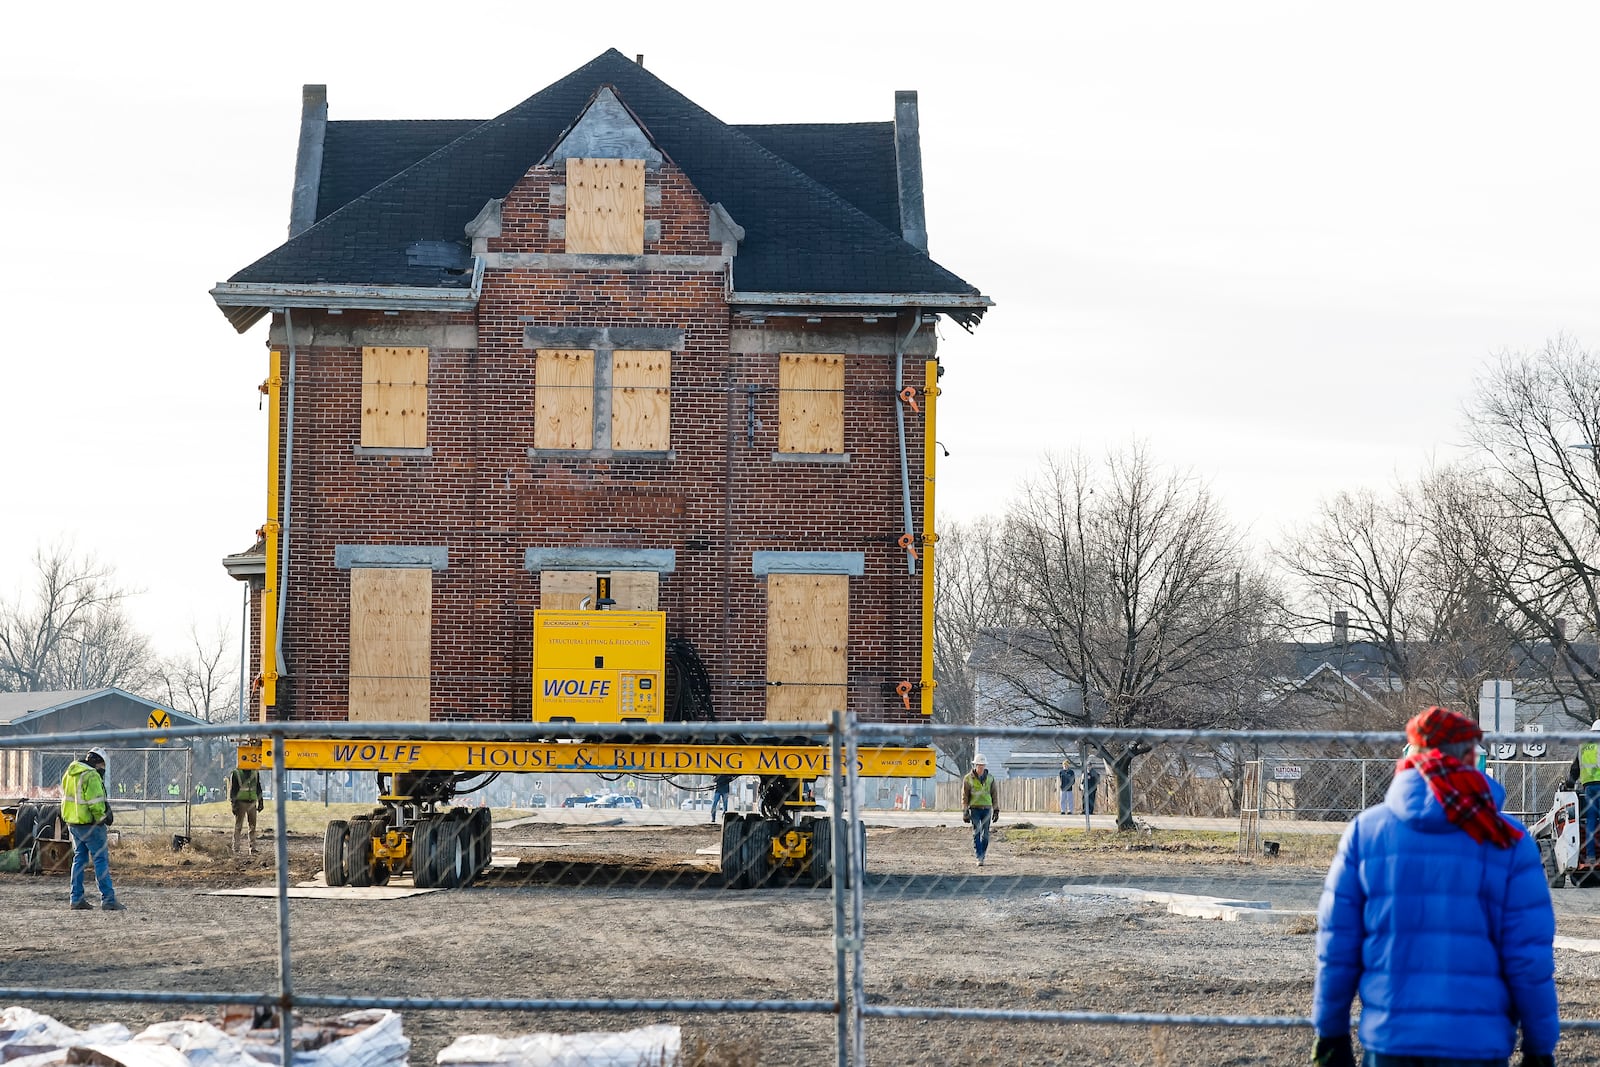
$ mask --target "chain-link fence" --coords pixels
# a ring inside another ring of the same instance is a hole
[[[397,1011],[414,1062],[731,1064],[1176,1063],[1284,1064],[1308,1059],[1316,900],[1347,817],[1389,788],[1399,735],[1175,733],[929,727],[918,737],[940,746],[974,738],[1091,755],[1096,810],[1085,814],[1082,763],[1070,758],[1073,785],[992,756],[1001,816],[984,846],[961,816],[956,766],[941,781],[878,758],[905,730],[843,722],[821,726],[744,724],[731,744],[727,724],[654,726],[647,744],[616,727],[561,727],[569,740],[541,739],[548,727],[272,723],[227,731],[267,739],[275,751],[256,854],[233,851],[234,816],[226,804],[195,804],[185,844],[129,835],[112,847],[112,876],[128,913],[69,916],[64,878],[0,875],[0,897],[11,925],[0,1003],[25,1002],[79,1027],[112,1021],[137,1026],[204,1008],[224,1031],[250,1034],[305,1064],[317,1020],[358,1008]],[[1587,889],[1555,889],[1564,1060],[1600,1059],[1600,956],[1588,952],[1600,908]],[[1551,804],[1565,765],[1544,761],[1490,765],[1514,808],[1533,820]],[[377,1066],[334,1042],[318,1063]],[[302,1017],[297,1032],[274,1031],[270,1013],[287,1005]],[[563,1035],[511,1043],[456,1038],[536,1032]],[[635,1060],[607,1058],[606,1040],[635,1049]],[[645,1028],[624,1041],[575,1035]],[[61,738],[65,752],[112,735]],[[729,812],[710,817],[724,776]],[[1549,736],[1553,753],[1582,739]]]

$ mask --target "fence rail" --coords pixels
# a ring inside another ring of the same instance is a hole
[[[285,736],[536,740],[539,727],[429,724],[258,724],[169,730],[166,737],[269,738],[278,770],[271,771],[272,926],[245,933],[226,926],[215,935],[258,962],[221,980],[192,961],[198,950],[174,946],[170,966],[154,961],[88,982],[18,981],[15,967],[0,988],[2,1000],[49,1003],[253,1005],[284,1010],[380,1007],[409,1012],[522,1013],[591,1023],[618,1016],[831,1017],[834,1026],[826,1057],[838,1064],[897,1063],[909,1023],[982,1024],[1303,1033],[1311,1021],[1266,993],[1257,1012],[1218,1002],[1213,1010],[1110,1011],[1090,975],[1055,982],[1035,1007],[972,1003],[962,986],[910,979],[920,958],[950,953],[952,946],[877,934],[901,913],[966,904],[965,922],[977,931],[1066,887],[1092,898],[1060,916],[1028,918],[1040,931],[1123,914],[1115,894],[1095,898],[1096,880],[1058,875],[1036,879],[998,910],[981,894],[991,885],[909,869],[869,877],[875,813],[850,800],[871,794],[855,777],[857,748],[900,740],[894,730],[839,716],[832,723],[775,725],[772,738],[808,735],[835,753],[817,794],[842,798],[828,813],[834,870],[827,918],[781,888],[745,896],[720,890],[715,857],[668,871],[652,854],[629,853],[625,862],[566,858],[539,868],[563,834],[606,825],[604,813],[582,812],[555,822],[537,812],[505,823],[496,833],[524,832],[518,864],[542,873],[528,886],[427,897],[408,912],[412,926],[391,930],[378,915],[299,894],[305,850],[291,863],[291,844],[308,832],[290,820],[289,772],[282,769]],[[1393,772],[1394,734],[1004,730],[934,726],[926,731],[936,742],[1004,733],[1054,743],[1153,741],[1154,750],[1135,764],[1125,792],[1108,772],[1095,795],[1100,815],[1130,797],[1139,816],[1236,820],[1243,841],[1279,820],[1338,821],[1379,800]],[[630,958],[683,958],[683,988],[629,987],[646,973],[626,959],[609,969],[602,936],[561,924],[542,936],[571,941],[566,966],[519,967],[517,952],[531,952],[528,922],[577,898],[598,929],[626,912],[628,894],[685,893],[676,922],[644,931]],[[718,982],[740,969],[751,942],[733,939],[707,950],[720,921],[690,913],[736,913],[746,907],[780,948],[763,996],[720,996]],[[344,957],[370,959],[375,940],[394,953],[441,951],[456,955],[430,962],[433,988],[382,988],[345,973]],[[1566,767],[1556,760],[1491,763],[1516,813],[1537,814]],[[1059,812],[1056,778],[1003,780],[1000,803],[1013,812]],[[168,833],[177,807],[162,800],[112,798],[125,833]],[[52,738],[52,751],[71,753],[92,742],[122,741],[138,752],[142,731],[105,731]],[[770,1047],[760,1058],[773,1062],[817,1062],[816,1049],[802,1044]],[[692,825],[703,815],[664,804],[647,817],[656,825]],[[712,741],[726,726],[663,726],[662,737]],[[658,780],[640,796],[691,796],[700,782]],[[959,804],[959,781],[944,780],[932,792],[935,808],[952,812]],[[351,808],[327,791],[316,803],[302,802],[294,812],[324,807],[336,818]],[[0,877],[0,902],[27,899],[27,882]],[[1283,1062],[1282,1045],[1260,1053],[1231,1053],[1234,1062]],[[620,735],[616,728],[572,726],[563,734],[599,740]],[[222,923],[226,905],[195,905],[195,923]],[[537,996],[513,988],[518,981],[571,988]],[[1575,1018],[1563,1026],[1579,1034],[1600,1029],[1600,1020]],[[36,973],[70,975],[75,961],[68,957]],[[281,1028],[285,1063],[294,1058],[292,1029]],[[26,751],[21,739],[3,738],[0,755]],[[485,921],[480,902],[490,900],[505,922]],[[740,724],[747,741],[761,742],[761,724]],[[1081,953],[1082,932],[1061,943]],[[1080,775],[1073,805],[1083,811]],[[480,984],[499,988],[499,995],[481,995]],[[1187,1063],[1213,1058],[1189,1052]],[[926,788],[897,795],[928,797]],[[1038,973],[1056,975],[1045,959]]]

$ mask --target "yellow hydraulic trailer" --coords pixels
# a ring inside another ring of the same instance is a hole
[[[460,779],[503,773],[554,773],[754,775],[761,779],[761,813],[727,814],[722,828],[721,869],[728,888],[754,888],[778,881],[829,885],[832,877],[831,823],[801,784],[833,773],[831,749],[822,746],[664,742],[382,740],[285,738],[283,769],[368,772],[385,776],[389,786],[372,816],[329,822],[325,839],[325,876],[330,885],[384,884],[391,874],[410,869],[418,887],[451,888],[466,885],[487,867],[491,852],[489,809],[449,807]],[[883,747],[858,749],[855,772],[861,777],[933,777],[936,757],[932,748]],[[262,739],[240,747],[239,765],[267,769],[275,767],[271,745]]]

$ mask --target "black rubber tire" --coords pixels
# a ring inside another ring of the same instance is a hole
[[[468,832],[471,848],[473,879],[483,873],[488,867],[492,858],[492,818],[490,810],[486,807],[478,807],[471,810],[468,823]]]
[[[436,820],[431,817],[425,817],[414,824],[411,834],[411,858],[413,883],[416,888],[434,888],[433,858],[434,854],[433,841]]]
[[[20,804],[16,813],[13,847],[19,850],[27,850],[31,847],[36,836],[38,813],[38,806],[32,802]]]
[[[445,814],[437,825],[432,843],[435,854],[435,887],[446,889],[460,888],[469,885],[473,874],[471,862],[471,844],[468,831],[469,820],[465,809],[456,808]]]
[[[1553,889],[1563,887],[1567,880],[1566,872],[1561,871],[1557,864],[1552,840],[1547,839],[1539,839],[1538,845],[1548,885]]]
[[[61,807],[59,803],[41,802],[36,805],[36,815],[33,833],[35,837],[50,840],[70,840],[70,836],[60,815]]]
[[[368,818],[356,818],[349,821],[345,853],[346,884],[357,887],[373,885],[373,868],[372,843],[374,823]]]
[[[807,873],[811,882],[817,887],[831,888],[833,880],[831,847],[832,835],[832,821],[828,816],[810,816],[802,821],[802,828],[810,832],[809,852],[807,860]]]
[[[349,823],[343,820],[333,820],[328,823],[325,831],[324,852],[324,874],[326,884],[332,888],[348,885],[348,870],[346,866],[346,852],[349,833]]]
[[[775,823],[755,815],[746,823],[741,851],[741,864],[743,868],[745,888],[753,889],[765,888],[771,881],[774,873],[771,855]]]
[[[724,889],[735,890],[746,888],[742,863],[745,826],[744,818],[739,814],[727,814],[724,818],[721,837],[721,868]]]

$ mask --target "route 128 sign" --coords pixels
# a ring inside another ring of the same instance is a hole
[[[1545,757],[1547,750],[1547,745],[1542,741],[1529,740],[1522,743],[1522,752],[1526,757],[1535,759]],[[1544,731],[1542,724],[1530,723],[1524,726],[1524,732],[1531,734],[1540,734]]]

